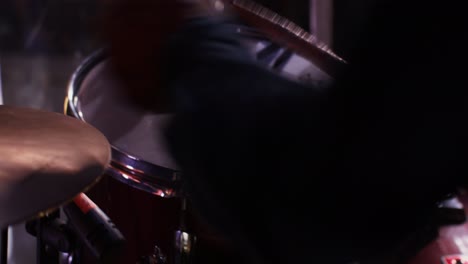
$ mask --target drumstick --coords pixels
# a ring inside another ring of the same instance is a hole
[[[313,62],[323,70],[332,76],[337,71],[339,71],[342,66],[346,64],[346,61],[337,55],[323,43],[319,41],[316,37],[303,29],[294,23],[270,10],[252,1],[246,0],[232,0],[231,3],[234,8],[234,12],[260,30],[265,34],[269,36],[272,41],[289,48]]]

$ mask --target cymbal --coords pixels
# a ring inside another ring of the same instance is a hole
[[[110,146],[106,138],[95,128],[79,120],[61,114],[39,110],[7,106],[0,106],[0,227],[4,227],[39,215],[40,213],[60,206],[88,188],[100,178],[110,161]]]

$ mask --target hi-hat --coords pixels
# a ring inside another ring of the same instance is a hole
[[[0,228],[37,216],[42,212],[58,207],[89,187],[98,180],[110,162],[110,146],[106,138],[95,128],[81,121],[61,114],[32,109],[4,106],[0,106]]]

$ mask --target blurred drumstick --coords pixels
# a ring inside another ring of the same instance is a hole
[[[280,45],[287,47],[315,63],[323,70],[332,76],[347,62],[330,50],[324,43],[320,42],[317,38],[294,23],[270,10],[252,1],[246,0],[232,0],[231,3],[236,14],[266,35],[273,41]]]

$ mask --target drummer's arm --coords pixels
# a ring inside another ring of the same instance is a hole
[[[197,208],[210,223],[230,234],[230,239],[249,237],[249,241],[243,241],[237,244],[248,246],[249,242],[259,245],[263,242],[242,233],[247,231],[245,226],[237,226],[240,222],[231,222],[235,219],[254,225],[262,226],[261,221],[267,221],[280,210],[286,218],[287,207],[281,204],[275,191],[297,189],[296,180],[286,181],[279,181],[280,171],[291,166],[296,156],[303,160],[304,148],[298,145],[307,146],[307,157],[313,158],[321,148],[310,148],[307,139],[326,141],[320,134],[322,130],[317,123],[320,112],[322,93],[312,87],[304,86],[285,79],[256,64],[242,47],[229,24],[216,18],[204,17],[188,21],[185,27],[174,36],[168,55],[168,86],[172,91],[177,113],[168,135],[173,154],[182,168],[189,192]],[[273,237],[274,243],[283,244],[284,240]],[[309,163],[309,169],[319,167]]]

